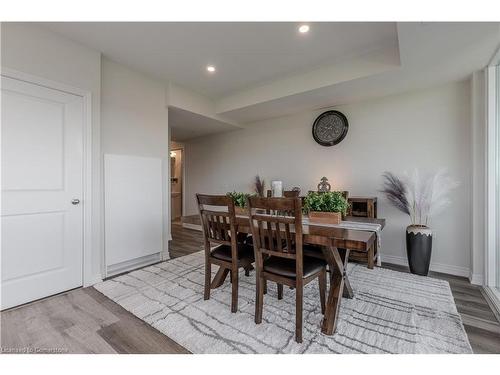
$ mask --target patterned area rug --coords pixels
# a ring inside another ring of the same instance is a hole
[[[263,322],[258,326],[254,322],[255,278],[253,271],[248,278],[240,273],[239,300],[239,313],[230,313],[231,288],[228,279],[221,288],[211,291],[211,300],[203,301],[204,255],[200,252],[195,254],[174,259],[132,272],[106,281],[95,286],[102,293],[138,317],[194,353],[473,353],[469,343],[450,291],[449,284],[445,281],[378,268],[370,270],[361,265],[349,264],[348,273],[355,295],[354,299],[342,299],[336,334],[328,337],[320,332],[321,316],[317,281],[307,285],[304,292],[304,313],[303,344],[297,344],[294,339],[295,319],[295,291],[285,287],[284,300],[278,300],[275,283],[269,283],[268,293],[264,298]]]

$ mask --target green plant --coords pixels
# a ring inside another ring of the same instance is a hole
[[[235,206],[239,207],[244,208],[246,207],[247,199],[248,197],[256,195],[254,194],[239,192],[233,191],[235,192],[228,192],[227,195],[233,199]]]
[[[341,192],[324,192],[320,193],[316,192],[310,192],[304,199],[303,208],[306,213],[310,211],[329,212],[337,212],[346,215],[349,205],[347,201],[344,197]]]

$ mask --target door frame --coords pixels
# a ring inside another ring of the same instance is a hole
[[[181,195],[181,219],[184,214],[185,210],[185,158],[185,152],[183,144],[178,146],[170,149],[169,154],[169,156],[171,151],[181,151],[181,176],[182,180]],[[172,172],[171,170],[170,173],[170,177],[171,179]]]
[[[92,285],[101,280],[96,280],[96,276],[92,272],[92,224],[93,220],[92,213],[92,139],[93,135],[92,128],[92,95],[91,91],[68,85],[48,79],[19,71],[9,68],[1,67],[0,76],[11,78],[51,89],[60,91],[82,97],[83,101],[83,164],[82,168],[83,180],[82,192],[83,210],[83,238],[82,249],[83,253],[82,270],[82,286],[85,287]],[[102,266],[100,272],[102,275]]]
[[[485,230],[486,238],[485,254],[484,259],[485,275],[483,289],[488,300],[496,312],[498,318],[500,315],[500,293],[497,288],[498,279],[500,276],[496,267],[498,263],[498,249],[500,245],[500,237],[497,230],[500,219],[500,201],[498,198],[500,192],[500,188],[498,184],[500,180],[500,165],[498,161],[500,153],[500,107],[498,103],[500,88],[500,46],[489,64],[485,69],[486,89],[486,104],[485,108],[487,125],[486,134],[486,205],[485,209],[486,219],[486,226]]]

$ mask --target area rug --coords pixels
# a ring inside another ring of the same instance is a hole
[[[303,343],[299,344],[294,341],[295,319],[295,291],[285,287],[284,300],[278,300],[275,283],[269,283],[268,292],[264,298],[263,322],[259,325],[254,324],[255,279],[254,271],[247,277],[241,272],[239,290],[239,312],[230,313],[231,287],[228,279],[222,287],[211,291],[211,300],[203,300],[204,264],[203,251],[144,268],[97,284],[95,288],[130,312],[194,353],[473,353],[453,300],[449,284],[445,281],[377,268],[370,270],[363,265],[349,264],[348,273],[355,295],[353,299],[342,299],[336,333],[330,337],[320,332],[321,316],[318,285],[316,281],[307,285],[304,291],[304,308]]]

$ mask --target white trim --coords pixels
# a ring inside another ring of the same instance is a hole
[[[188,229],[190,229],[198,231],[202,231],[202,229],[201,225],[186,223],[182,223],[182,227]]]
[[[483,288],[484,294],[490,304],[496,311],[496,316],[500,316],[500,291],[497,289],[486,286],[486,287]]]
[[[474,285],[478,285],[482,286],[484,282],[484,276],[481,274],[475,274],[471,273],[469,276],[470,283]]]
[[[111,265],[107,267],[107,277],[111,277],[119,274],[133,270],[159,262],[163,260],[162,257],[161,252],[156,253],[148,255]]]
[[[94,284],[102,279],[102,275],[96,275],[92,274],[92,206],[92,161],[93,157],[92,150],[92,93],[88,90],[75,87],[41,77],[8,68],[1,67],[1,75],[7,77],[44,87],[65,92],[82,97],[84,106],[84,115],[83,124],[84,128],[83,137],[83,182],[82,191],[83,195],[82,199],[83,209],[83,273],[82,286],[86,287]]]
[[[183,144],[182,146],[173,148],[170,149],[169,154],[169,160],[170,158],[170,152],[173,151],[181,151],[181,176],[182,174],[181,181],[182,185],[181,198],[182,199],[181,204],[181,217],[184,215],[185,211],[185,150]],[[171,179],[169,179],[170,185],[171,183]],[[170,176],[172,173],[172,171],[170,171]]]
[[[487,155],[486,162],[486,200],[486,243],[485,266],[485,285],[492,286],[496,284],[496,271],[495,267],[496,263],[497,233],[496,235],[497,223],[497,173],[498,169],[497,162],[497,133],[496,110],[496,67],[492,66],[485,69],[487,97],[487,118],[486,151]]]
[[[458,276],[469,278],[470,274],[469,268],[465,267],[456,266],[439,263],[431,262],[430,269],[431,271],[443,273]],[[399,265],[408,266],[407,258],[403,257],[385,254],[382,253],[381,256],[386,264],[387,263]]]
[[[171,208],[171,165],[170,160],[171,142],[171,136],[170,117],[168,107],[166,104],[167,117],[168,121],[167,126],[168,124],[168,142],[167,149],[168,147],[167,155],[168,153],[167,173],[167,177],[168,181],[167,186],[167,193],[166,202],[164,203],[167,208],[167,228],[168,232],[166,236],[166,249],[164,249],[165,253],[161,256],[164,258],[170,257],[169,252],[169,244],[172,239]],[[167,102],[169,97],[169,91],[167,88],[166,92]]]

